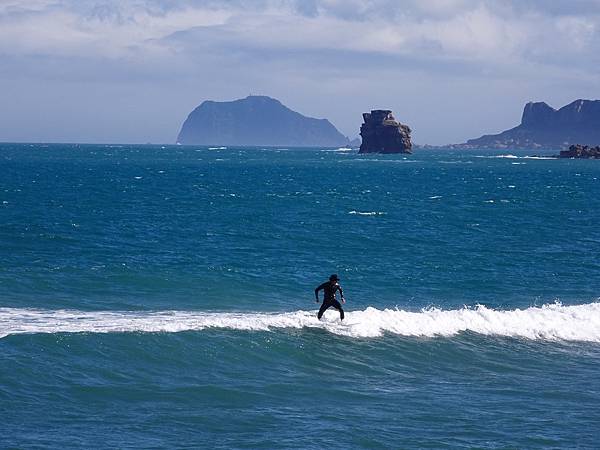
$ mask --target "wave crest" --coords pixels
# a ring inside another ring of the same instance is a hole
[[[444,310],[432,308],[416,312],[393,309],[380,310],[372,307],[363,310],[347,312],[345,321],[340,323],[337,311],[327,311],[322,322],[316,319],[316,311],[301,311],[282,313],[245,313],[177,311],[137,312],[129,311],[91,311],[0,308],[0,337],[17,334],[32,333],[97,333],[201,331],[210,328],[268,331],[279,329],[321,328],[335,334],[360,338],[380,336],[384,333],[418,337],[453,336],[465,332],[471,332],[483,335],[513,337],[537,340],[555,340],[600,342],[600,303],[567,306],[556,304],[512,310],[496,310],[481,306],[451,310]]]

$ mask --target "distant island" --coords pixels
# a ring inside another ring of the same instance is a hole
[[[272,146],[323,147],[345,146],[349,144],[348,138],[343,135],[326,119],[318,119],[305,116],[286,107],[278,100],[265,96],[249,96],[245,98],[227,102],[205,101],[191,112],[183,124],[176,143],[183,144],[241,146]]]
[[[544,102],[530,102],[525,105],[520,125],[495,135],[485,135],[479,138],[468,140],[467,143],[448,146],[455,148],[493,148],[502,149],[506,148],[523,149],[552,148],[565,148],[572,144],[595,145],[600,144],[600,100],[587,100],[579,99],[557,110],[551,107]]]
[[[362,142],[360,146],[359,153],[411,153],[412,145],[410,136],[411,130],[407,125],[402,124],[394,118],[391,110],[373,110],[369,113],[363,113],[363,117],[364,123],[361,125],[360,134],[362,138]]]

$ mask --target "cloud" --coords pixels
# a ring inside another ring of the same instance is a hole
[[[86,9],[78,5],[69,5],[38,1],[31,7],[25,8],[7,7],[0,13],[0,51],[6,54],[36,54],[66,56],[89,56],[115,58],[126,56],[133,51],[156,51],[155,42],[168,35],[180,30],[200,26],[216,26],[223,23],[230,15],[228,11],[209,9],[174,9],[166,11],[153,7],[151,3],[134,4],[95,4]]]
[[[218,50],[223,44],[228,48],[248,49],[301,51],[342,50],[360,53],[371,52],[393,56],[419,55],[425,52],[428,58],[444,60],[452,59],[477,61],[484,65],[530,61],[532,56],[541,63],[552,62],[557,58],[543,59],[551,52],[565,54],[573,51],[592,57],[600,48],[597,25],[600,14],[600,6],[593,7],[592,2],[577,2],[582,15],[573,15],[555,8],[553,15],[545,11],[546,3],[528,1],[525,6],[517,1],[513,4],[470,0],[396,1],[377,0],[365,1],[350,0],[190,2],[182,1],[84,2],[39,0],[31,2],[24,8],[21,2],[8,0],[0,9],[0,51],[5,54],[17,55],[38,54],[64,56],[68,55],[104,58],[125,58],[139,53],[171,55],[192,52],[196,46]]]
[[[600,83],[597,69],[600,52],[600,4],[593,0],[556,1],[534,0],[493,1],[485,0],[218,0],[3,0],[0,4],[0,81],[26,87],[21,80],[48,84],[49,89],[65,89],[65,82],[94,84],[106,92],[124,92],[109,85],[126,85],[142,99],[146,92],[180,101],[179,107],[184,111],[202,98],[225,99],[257,91],[299,104],[307,114],[337,118],[348,135],[357,127],[352,118],[360,114],[339,112],[318,99],[326,95],[336,96],[338,104],[365,110],[374,99],[383,103],[386,95],[430,105],[444,97],[449,103],[476,93],[489,100],[503,104],[509,94],[515,103],[537,95],[557,98],[559,87],[567,95],[582,96]],[[458,114],[447,128],[472,137]],[[419,86],[418,96],[402,87]],[[427,125],[426,112],[418,120]],[[197,97],[187,99],[192,88]],[[157,112],[157,122],[167,120]],[[121,98],[105,99],[118,104]],[[26,88],[20,97],[27,101]],[[170,112],[178,106],[171,102]]]

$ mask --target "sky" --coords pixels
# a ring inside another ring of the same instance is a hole
[[[600,0],[133,0],[0,0],[0,142],[173,143],[186,116],[204,100],[228,101],[252,95],[268,95],[306,116],[329,119],[342,133],[352,138],[358,135],[363,113],[372,109],[391,109],[397,119],[413,128],[413,143],[436,145],[461,142],[518,125],[526,101],[545,101],[556,109],[579,98],[596,99],[600,98]]]

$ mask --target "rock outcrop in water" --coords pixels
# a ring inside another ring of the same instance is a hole
[[[373,110],[369,113],[363,113],[364,123],[361,125],[360,134],[362,138],[362,142],[360,146],[359,153],[412,153],[412,145],[410,136],[411,130],[407,125],[403,125],[394,118],[391,110]]]
[[[176,140],[181,144],[247,146],[262,146],[331,147],[347,145],[349,141],[326,119],[317,119],[304,116],[288,108],[275,99],[264,96],[250,96],[246,98],[229,102],[205,101],[188,115]]]
[[[600,100],[583,100],[579,99],[557,110],[543,102],[529,103],[524,108],[521,124],[514,128],[495,135],[486,135],[452,147],[473,148],[501,148],[528,149],[544,147],[549,148],[564,148],[575,143],[594,145],[600,142]]]
[[[571,145],[568,150],[562,150],[558,156],[560,158],[569,158],[592,159],[600,159],[600,146],[593,147],[585,145]]]

